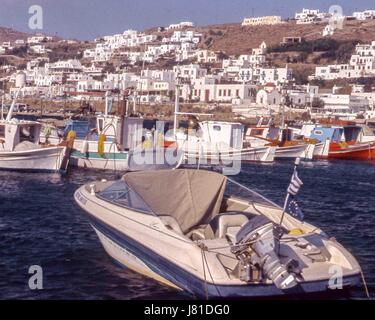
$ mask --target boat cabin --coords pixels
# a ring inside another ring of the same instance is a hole
[[[16,151],[21,145],[25,146],[28,145],[33,144],[34,146],[39,144],[39,138],[41,130],[41,124],[37,122],[33,121],[26,121],[14,119],[10,121],[0,121],[0,150],[12,151]]]
[[[66,133],[72,130],[76,132],[77,139],[85,140],[86,139],[93,141],[97,141],[100,134],[104,134],[106,137],[106,141],[117,141],[118,145],[122,146],[124,150],[129,150],[142,143],[143,123],[143,119],[138,117],[122,117],[111,115],[99,115],[94,118],[86,120],[70,120],[67,124],[65,128]]]
[[[231,148],[237,149],[241,149],[243,145],[244,126],[240,123],[236,123],[215,121],[204,121],[199,123],[200,127],[202,131],[202,136],[203,140],[210,143],[215,145],[224,143]]]
[[[344,137],[346,142],[362,143],[375,141],[375,136],[374,132],[366,125],[360,124],[359,125],[355,125],[345,126],[344,129]]]
[[[279,141],[283,143],[283,142],[292,141],[294,140],[294,136],[295,134],[293,129],[289,128],[284,128],[284,129],[276,127],[271,126],[269,127],[256,127],[248,128],[246,132],[246,138],[255,137],[253,138],[258,138],[270,141]]]
[[[310,138],[313,139],[317,140],[321,142],[325,142],[328,138],[331,142],[339,143],[342,141],[343,133],[343,128],[339,127],[316,127],[311,131]]]
[[[341,142],[354,143],[358,143],[375,142],[375,135],[373,131],[367,125],[359,124],[357,125],[348,125],[341,127],[329,127],[317,126],[311,131],[310,138],[318,140],[323,142],[329,139],[333,142],[339,143]]]

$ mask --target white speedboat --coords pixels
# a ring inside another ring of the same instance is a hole
[[[335,272],[340,272],[343,288],[356,285],[360,278],[360,267],[354,257],[334,239],[329,237],[319,228],[285,214],[281,227],[277,227],[282,215],[282,208],[253,191],[217,173],[201,170],[176,169],[170,170],[127,172],[121,180],[93,182],[83,186],[75,192],[75,200],[86,213],[104,248],[110,256],[122,265],[162,283],[202,298],[277,296],[295,294],[324,292],[333,289],[332,282]]]

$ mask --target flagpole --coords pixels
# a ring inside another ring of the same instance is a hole
[[[287,203],[288,203],[290,196],[290,194],[287,190],[287,194],[285,200],[281,217],[279,224],[279,227],[282,227],[282,223],[285,215]],[[293,174],[294,175],[300,163],[300,157],[296,158],[295,163]]]

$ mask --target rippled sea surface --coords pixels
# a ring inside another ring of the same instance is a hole
[[[0,299],[180,299],[186,296],[131,271],[119,268],[105,253],[84,215],[73,200],[73,193],[80,186],[89,181],[104,178],[108,179],[120,177],[120,173],[72,169],[68,174],[61,176],[57,174],[23,173],[0,171]],[[371,294],[375,296],[375,164],[371,163],[318,161],[301,163],[299,174],[304,183],[298,197],[300,205],[305,213],[305,220],[320,227],[330,235],[335,237],[354,254],[362,266]],[[282,203],[293,168],[293,162],[285,161],[267,165],[243,165],[242,172],[235,179],[263,194],[278,203]],[[28,286],[28,268],[32,265],[40,265],[43,269],[43,290],[30,290]],[[352,298],[364,298],[364,292],[362,286],[352,290]]]

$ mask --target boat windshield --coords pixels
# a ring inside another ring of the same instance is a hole
[[[227,178],[227,182],[225,192],[225,196],[228,197],[237,198],[241,200],[244,200],[248,202],[252,205],[259,205],[269,207],[274,207],[279,208],[279,206],[273,202],[265,198],[265,197],[250,189],[231,179]]]
[[[116,205],[120,206],[134,210],[144,213],[150,214],[154,215],[152,211],[139,195],[128,186],[125,181],[121,180],[114,183],[102,191],[97,194],[98,197],[104,200],[112,203]]]

